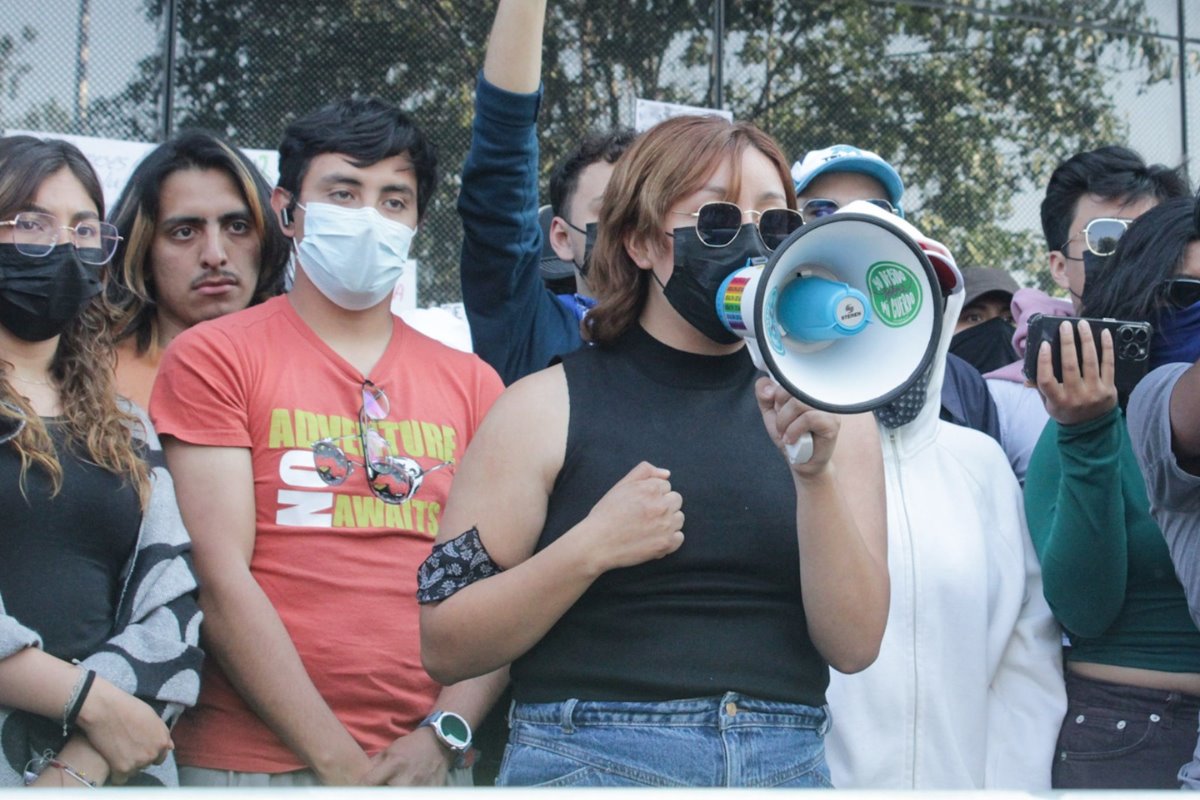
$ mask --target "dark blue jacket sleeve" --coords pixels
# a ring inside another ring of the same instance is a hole
[[[977,370],[969,363],[953,354],[947,354],[947,362],[941,397],[942,408],[941,419],[981,431],[999,442],[1001,437],[998,413],[985,381]]]
[[[582,346],[578,320],[543,284],[540,273],[542,238],[538,217],[538,149],[536,121],[542,93],[515,94],[490,85],[480,74],[478,81],[471,144],[464,166],[458,206],[464,229],[461,268],[462,295],[476,353],[495,369],[507,385],[550,364],[551,360]]]

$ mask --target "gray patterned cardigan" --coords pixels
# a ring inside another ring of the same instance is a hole
[[[99,649],[80,663],[123,690],[151,704],[169,726],[197,699],[202,653],[198,646],[201,615],[195,596],[196,584],[191,565],[190,542],[177,507],[171,477],[163,467],[154,467],[151,472],[151,500],[142,520],[135,549],[124,568],[113,633]],[[48,748],[57,751],[64,743],[60,720],[51,720],[0,705],[0,787],[22,785],[25,763]],[[25,648],[42,646],[38,633],[7,613],[0,593],[0,660],[13,655]],[[172,755],[161,765],[149,767],[130,781],[131,785],[178,785],[177,769]]]

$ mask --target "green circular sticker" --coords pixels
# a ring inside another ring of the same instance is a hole
[[[914,273],[904,265],[889,261],[880,261],[871,265],[867,272],[866,280],[872,307],[880,320],[889,327],[901,327],[911,323],[917,316],[923,303],[923,293],[921,285]]]

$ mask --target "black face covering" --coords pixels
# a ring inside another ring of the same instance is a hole
[[[769,254],[760,239],[755,224],[742,225],[732,244],[721,248],[712,248],[700,241],[694,227],[679,228],[674,231],[674,270],[663,289],[665,298],[686,321],[714,342],[732,345],[742,338],[727,329],[718,317],[716,309],[717,293],[725,279],[735,271],[750,264],[764,262]]]
[[[1085,248],[1082,257],[1084,268],[1084,275],[1085,281],[1082,294],[1079,298],[1086,307],[1089,295],[1089,287],[1094,286],[1098,275],[1105,270],[1111,256],[1100,256]]]
[[[1001,317],[997,317],[962,331],[952,336],[949,352],[968,362],[982,373],[993,371],[1018,360],[1018,356],[1012,344],[1015,327]]]
[[[575,265],[580,275],[586,278],[589,270],[591,255],[596,242],[598,231],[598,224],[593,222],[586,225],[585,236],[585,250],[583,263]]]
[[[77,257],[74,246],[68,244],[54,247],[48,255],[40,257],[23,255],[13,244],[0,244],[0,325],[22,340],[32,342],[44,341],[60,334],[79,314],[85,305],[101,291],[100,267],[83,264]]]

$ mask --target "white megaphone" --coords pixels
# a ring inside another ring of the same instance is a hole
[[[730,274],[717,293],[717,315],[730,331],[745,338],[757,368],[767,372],[792,395],[814,408],[840,414],[867,412],[893,401],[925,374],[933,359],[942,332],[943,285],[956,286],[957,268],[947,248],[922,236],[912,225],[867,202],[855,202],[828,216],[802,226],[778,247],[765,264],[748,265]],[[812,437],[807,434],[786,450],[792,463],[803,463],[812,457]]]

